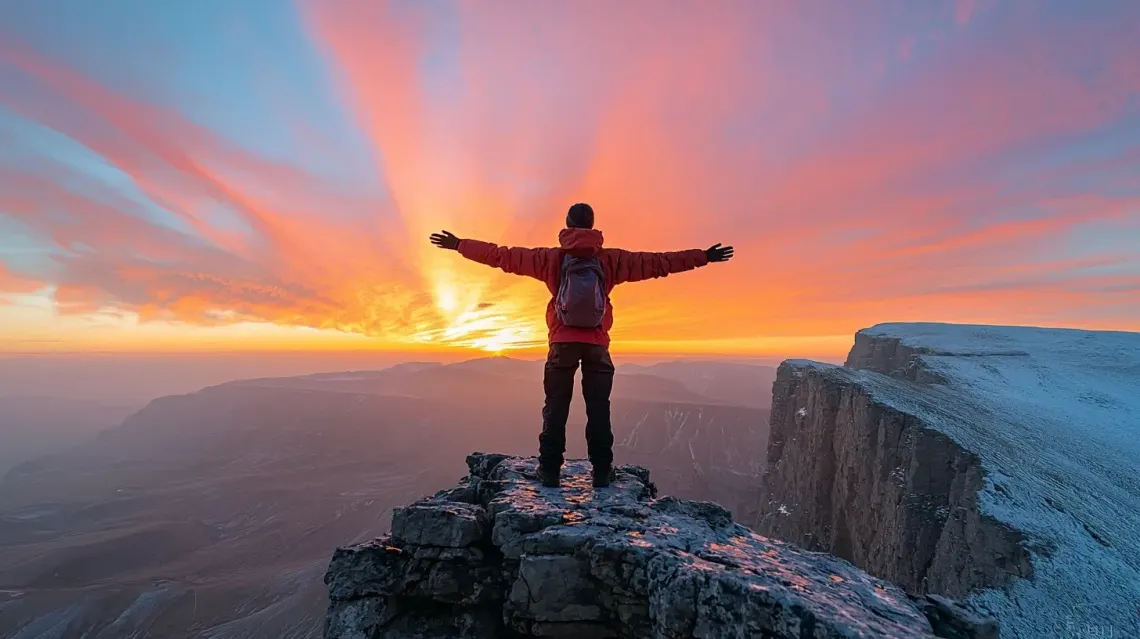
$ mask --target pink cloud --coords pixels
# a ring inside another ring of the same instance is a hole
[[[968,24],[975,13],[977,9],[977,0],[956,0],[954,14],[955,22],[959,25],[964,25]]]
[[[900,42],[898,54],[901,60],[905,61],[910,59],[915,46],[915,38],[911,36],[906,38],[905,38]]]
[[[3,299],[5,295],[22,294],[27,294],[34,293],[44,288],[45,283],[17,274],[6,268],[4,264],[0,261],[0,299]]]

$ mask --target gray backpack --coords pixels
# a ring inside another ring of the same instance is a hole
[[[561,322],[568,327],[583,328],[596,328],[601,326],[606,310],[605,275],[599,260],[595,257],[589,258],[580,258],[565,254],[562,261],[560,284],[555,300],[556,313]]]

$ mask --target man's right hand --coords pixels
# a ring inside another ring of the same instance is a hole
[[[730,260],[734,254],[734,247],[730,246],[722,247],[720,243],[717,243],[705,251],[706,256],[709,262],[724,262]]]
[[[430,239],[431,243],[439,248],[451,250],[458,250],[461,239],[448,231],[444,230],[439,233],[431,234]]]

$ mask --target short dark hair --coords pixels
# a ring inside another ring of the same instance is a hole
[[[576,203],[569,208],[566,219],[566,226],[569,228],[577,228],[592,229],[594,225],[594,212],[591,206],[585,203]]]

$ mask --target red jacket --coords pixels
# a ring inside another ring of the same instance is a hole
[[[543,281],[552,295],[547,307],[546,316],[550,342],[582,342],[606,346],[610,344],[609,331],[613,323],[612,304],[609,300],[609,293],[617,284],[661,277],[707,265],[708,260],[704,250],[697,249],[675,252],[634,252],[618,249],[603,248],[603,234],[593,229],[567,228],[559,233],[560,248],[534,248],[502,247],[491,243],[467,239],[461,240],[458,250],[465,258],[514,274],[532,277]],[[606,312],[601,326],[593,329],[574,328],[563,325],[555,312],[554,299],[560,284],[562,256],[567,253],[579,257],[598,257],[605,274],[607,301]]]

